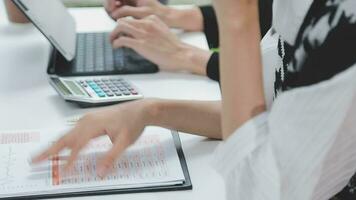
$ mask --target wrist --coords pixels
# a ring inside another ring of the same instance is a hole
[[[182,29],[186,31],[202,31],[203,29],[203,17],[201,12],[199,8],[197,7],[190,9],[178,9],[166,6],[164,8],[164,14],[162,17],[166,24],[173,28],[177,28]]]
[[[160,111],[160,101],[157,99],[150,98],[141,100],[140,99],[142,107],[141,108],[143,119],[144,122],[146,126],[157,126],[159,121]]]
[[[182,44],[181,49],[178,54],[179,56],[180,54],[180,60],[182,60],[182,64],[181,69],[182,69],[191,73],[205,76],[207,74],[206,71],[207,65],[212,54],[212,52],[194,47],[190,45],[183,43]]]
[[[179,15],[179,10],[172,8],[171,7],[162,5],[160,9],[161,10],[160,15],[160,17],[169,27],[174,28],[178,28],[177,25],[177,19]]]

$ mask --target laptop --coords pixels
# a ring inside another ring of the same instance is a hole
[[[76,25],[74,19],[63,4],[61,0],[12,0],[17,6],[49,41],[53,46],[47,72],[51,76],[58,76],[62,77],[71,76],[88,76],[107,75],[130,74],[153,73],[158,72],[158,66],[144,58],[131,49],[127,48],[123,48],[113,49],[110,43],[109,37],[109,33],[104,32],[96,33],[76,33]]]

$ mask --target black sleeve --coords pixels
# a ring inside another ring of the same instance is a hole
[[[272,25],[272,19],[273,13],[272,15],[273,5],[273,0],[259,0],[259,17],[260,23],[261,37],[263,38],[271,27]]]
[[[207,66],[207,75],[209,78],[213,80],[218,81],[220,80],[219,65],[219,54],[220,53],[214,52],[210,58],[208,63]]]
[[[203,6],[200,7],[204,20],[204,31],[207,38],[208,42],[210,48],[219,48],[219,34],[217,20],[215,12],[212,6]],[[270,28],[272,24],[272,12],[273,0],[259,0],[259,7],[260,25],[261,33],[262,37],[267,33]],[[208,63],[207,68],[207,73],[208,77],[214,80],[219,81],[220,77],[219,72],[219,53],[213,53]]]

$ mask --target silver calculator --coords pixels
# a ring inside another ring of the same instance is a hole
[[[133,84],[122,78],[114,77],[67,77],[63,78],[59,77],[51,77],[50,82],[51,84],[59,94],[59,95],[67,101],[73,102],[77,104],[82,107],[89,107],[98,106],[109,105],[125,101],[135,100],[143,98],[143,96]]]

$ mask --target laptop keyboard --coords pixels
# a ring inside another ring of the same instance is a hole
[[[113,71],[120,71],[124,70],[124,50],[121,48],[117,49],[113,49],[109,40],[109,33],[81,33],[77,35],[77,51],[74,71],[78,73],[108,72]]]

